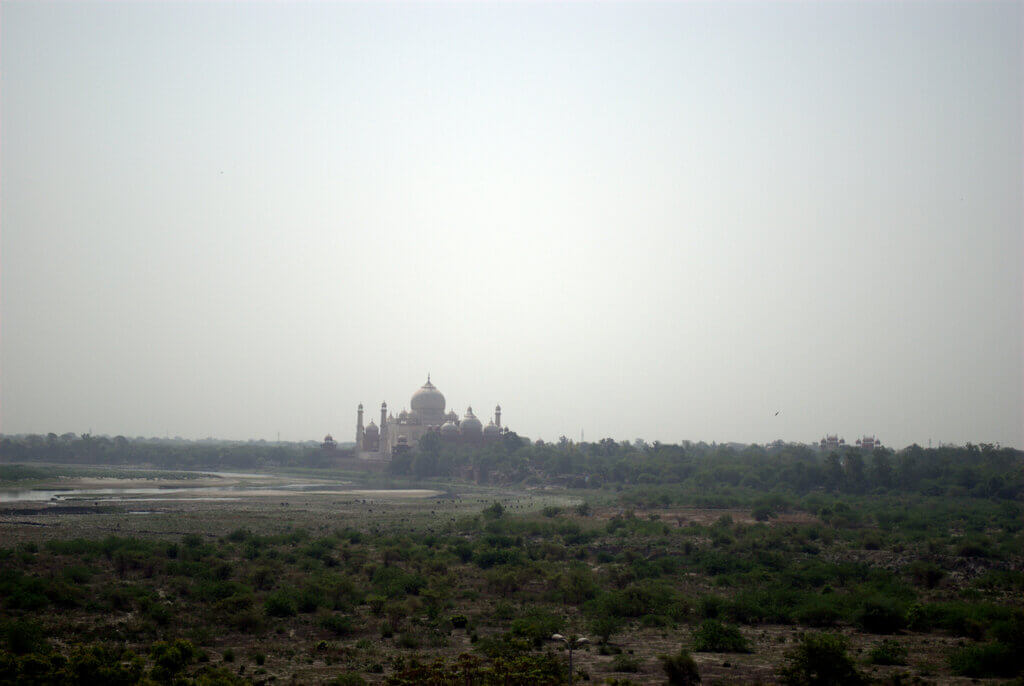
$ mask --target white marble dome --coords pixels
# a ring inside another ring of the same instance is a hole
[[[419,413],[425,413],[443,415],[445,407],[445,399],[442,393],[432,384],[428,375],[427,382],[413,394],[411,401],[411,407],[414,412]]]
[[[461,430],[464,435],[479,435],[482,430],[482,424],[478,418],[474,415],[471,407],[468,407],[464,417],[461,422]]]

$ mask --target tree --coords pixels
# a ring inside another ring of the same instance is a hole
[[[880,486],[887,489],[892,487],[894,480],[894,470],[888,452],[881,448],[877,448],[872,452],[871,475],[871,479],[875,486]]]
[[[690,654],[685,648],[681,648],[677,654],[672,656],[658,656],[668,679],[669,686],[688,686],[701,683],[701,678],[696,663]]]
[[[847,450],[844,456],[844,463],[845,481],[848,488],[855,492],[860,492],[863,488],[866,480],[865,475],[865,467],[862,455],[859,448],[852,448]]]
[[[830,634],[819,634],[813,633],[803,636],[796,647],[786,653],[785,665],[779,671],[781,682],[789,686],[859,686],[865,682],[864,678],[857,670],[853,662],[846,652],[846,642],[842,637]]]

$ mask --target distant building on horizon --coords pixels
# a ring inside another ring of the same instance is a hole
[[[429,433],[437,433],[442,441],[454,443],[482,443],[496,440],[509,430],[501,425],[501,406],[496,405],[493,419],[484,427],[469,405],[462,419],[451,409],[446,414],[446,401],[444,396],[432,383],[428,374],[426,383],[411,396],[410,410],[403,409],[397,417],[389,413],[387,403],[381,403],[379,425],[372,420],[365,427],[363,420],[364,408],[360,402],[357,409],[356,442],[356,456],[365,459],[390,459],[393,455],[417,451],[420,438]]]
[[[839,435],[827,435],[823,438],[822,438],[819,444],[820,449],[825,452],[829,452],[838,450],[846,445],[845,439],[837,437]]]
[[[855,442],[856,444],[862,448],[865,452],[871,452],[876,448],[882,447],[881,442],[874,436],[869,437],[865,436]]]
[[[827,435],[819,441],[819,449],[823,452],[828,452],[837,451],[847,446],[845,439],[837,437],[839,435]],[[865,436],[856,441],[855,445],[866,452],[870,452],[877,448],[882,446],[881,442],[874,436]]]

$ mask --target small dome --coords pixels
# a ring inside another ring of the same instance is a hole
[[[445,415],[445,419],[450,422],[457,424],[458,422],[458,417],[457,413],[453,410],[451,410]]]
[[[414,412],[443,413],[445,406],[445,399],[442,393],[432,384],[428,375],[427,382],[413,394],[410,404]]]
[[[370,435],[375,435],[379,433],[378,428],[375,423],[371,420],[370,424],[365,428],[365,434]]]
[[[399,419],[405,419],[409,418],[410,415],[408,411],[403,408],[403,409],[399,414]]]
[[[442,436],[454,436],[458,434],[458,428],[455,423],[449,420],[443,424],[440,428],[440,432]]]
[[[327,434],[324,439],[324,442],[333,442],[334,440],[331,434]]]
[[[468,407],[466,413],[461,422],[461,429],[463,434],[468,434],[479,435],[482,429],[482,424],[478,418],[474,415],[471,407]]]
[[[500,430],[498,426],[491,420],[483,430],[484,435],[490,437],[495,437],[499,435]]]

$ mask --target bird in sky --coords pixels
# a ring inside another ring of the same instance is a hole
[[[774,416],[778,416],[780,412],[781,411],[776,411],[774,414]]]

